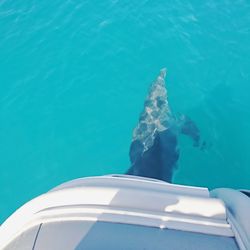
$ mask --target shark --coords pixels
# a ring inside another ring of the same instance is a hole
[[[129,154],[131,165],[126,174],[131,175],[153,178],[171,183],[173,178],[174,171],[177,169],[177,165],[180,154],[180,150],[178,144],[178,138],[180,134],[188,136],[192,139],[194,147],[200,147],[204,146],[204,142],[201,146],[200,137],[200,130],[190,117],[183,115],[176,116],[171,110],[168,100],[168,93],[165,82],[167,70],[163,68],[158,76],[149,89],[149,91],[144,103],[144,108],[139,118],[139,121],[133,132],[132,141],[130,147]]]

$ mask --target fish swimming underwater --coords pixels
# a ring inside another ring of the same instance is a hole
[[[165,84],[166,70],[165,68],[161,70],[159,75],[150,87],[148,95],[144,103],[144,109],[140,116],[138,125],[136,127],[133,132],[133,136],[129,154],[130,158],[131,166],[126,174],[154,178],[168,182],[172,182],[173,173],[176,168],[179,157],[178,138],[179,134],[183,134],[189,136],[193,140],[193,144],[196,148],[200,146],[200,132],[197,126],[189,117],[182,115],[178,118],[173,115],[169,106],[167,90]]]

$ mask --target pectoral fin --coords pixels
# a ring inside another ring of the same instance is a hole
[[[181,127],[180,131],[182,135],[183,134],[189,136],[193,141],[193,146],[195,147],[199,147],[200,145],[200,131],[195,122],[191,120],[192,119],[185,115],[182,115],[181,118]]]

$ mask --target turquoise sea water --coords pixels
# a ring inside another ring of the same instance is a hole
[[[190,140],[184,137],[180,138],[180,154],[179,166],[174,178],[175,183],[206,186],[210,188],[221,187],[250,188],[250,26],[250,2],[242,0],[230,1],[225,0],[191,1],[120,1],[116,0],[98,1],[57,1],[13,1],[1,0],[0,5],[0,165],[1,169],[0,182],[0,222],[19,206],[30,199],[62,182],[75,178],[86,176],[125,172],[129,166],[128,152],[133,129],[137,123],[149,85],[155,78],[162,67],[168,67],[167,86],[169,93],[169,100],[172,110],[190,116],[197,124],[208,146],[205,151],[194,149]]]

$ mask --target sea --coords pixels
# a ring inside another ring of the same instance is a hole
[[[25,0],[0,0],[0,196],[0,222],[2,222],[21,205],[33,198],[66,181],[76,178],[115,173],[122,174],[129,168],[130,164],[128,153],[132,137],[132,132],[138,121],[148,89],[163,67],[167,68],[166,84],[168,91],[168,100],[172,110],[176,115],[183,114],[191,118],[199,128],[202,140],[206,142],[206,146],[203,150],[194,148],[190,139],[184,136],[179,137],[180,157],[173,181],[179,184],[201,186],[210,188],[227,187],[238,189],[250,189],[250,2],[246,0],[209,0],[205,1],[189,0],[184,1],[176,0],[62,0],[45,1]]]

